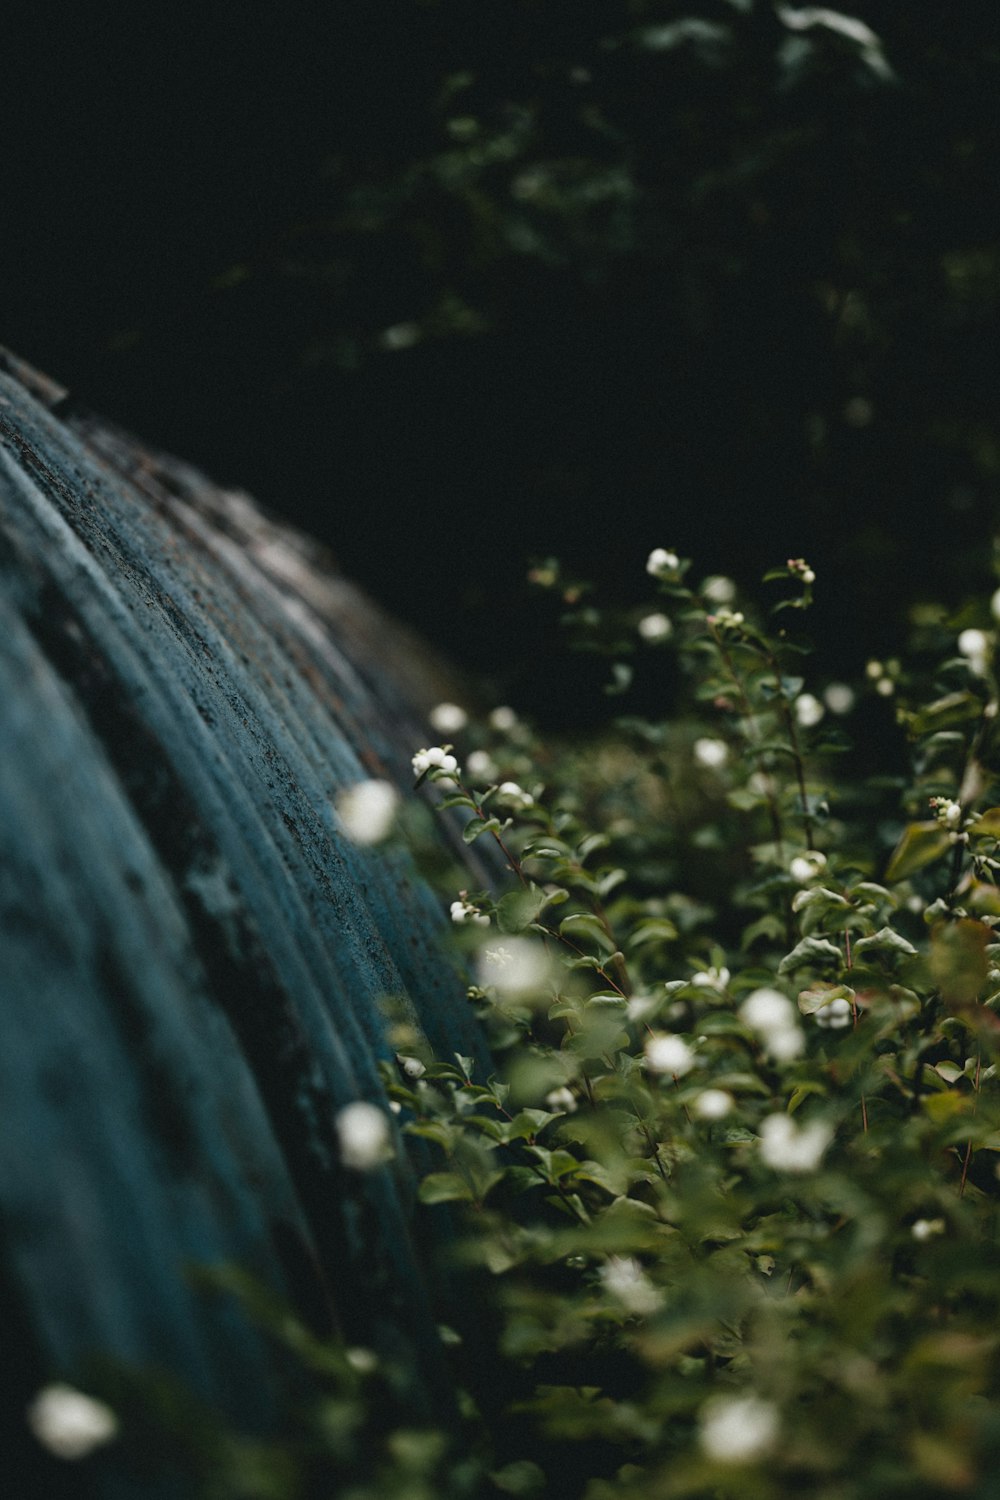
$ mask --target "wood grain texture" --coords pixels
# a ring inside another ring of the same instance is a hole
[[[95,419],[10,355],[0,367],[0,772],[0,1251],[10,1314],[26,1332],[23,1372],[6,1375],[14,1406],[39,1378],[73,1378],[94,1353],[171,1371],[245,1425],[266,1425],[272,1399],[269,1354],[227,1299],[205,1299],[184,1268],[235,1261],[290,1298],[311,1322],[410,1359],[428,1405],[449,1401],[413,1226],[413,1179],[402,1142],[397,1163],[362,1177],[340,1168],[333,1123],[336,1110],[357,1097],[384,1103],[376,1062],[389,1056],[380,1002],[392,994],[439,1053],[488,1058],[465,1001],[463,980],[443,946],[443,909],[403,849],[361,850],[342,838],[332,807],[338,790],[375,774],[410,789],[409,754],[427,735],[418,709],[442,694],[441,672],[416,640],[384,618],[303,539],[265,517],[254,504]]]

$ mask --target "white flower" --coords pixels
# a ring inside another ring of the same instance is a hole
[[[720,1463],[751,1463],[767,1455],[774,1447],[779,1431],[779,1413],[773,1404],[753,1396],[743,1397],[720,1395],[711,1398],[704,1404],[699,1414],[700,1444],[707,1457]]]
[[[990,644],[990,637],[981,630],[970,628],[962,631],[958,638],[958,650],[967,660],[975,675],[984,675],[988,664]]]
[[[645,1055],[647,1067],[653,1072],[669,1074],[675,1077],[679,1077],[687,1073],[695,1064],[696,1059],[694,1053],[681,1037],[671,1034],[660,1034],[649,1037],[645,1045]]]
[[[895,690],[895,686],[891,678],[887,676],[882,676],[875,684],[875,689],[878,694],[882,696],[892,696]]]
[[[377,1355],[371,1349],[359,1346],[346,1349],[344,1355],[346,1361],[350,1367],[360,1374],[370,1374],[378,1367]]]
[[[469,924],[489,927],[491,918],[485,913],[480,911],[473,905],[465,899],[459,899],[452,902],[450,906],[450,914],[452,922],[459,924]]]
[[[528,938],[512,936],[501,946],[484,949],[476,963],[480,985],[495,987],[500,994],[513,999],[526,996],[540,989],[547,980],[549,967],[545,952],[541,945]]]
[[[816,1170],[832,1138],[832,1131],[825,1122],[814,1121],[800,1127],[789,1115],[781,1113],[768,1116],[760,1124],[760,1155],[766,1165],[777,1171],[805,1174]]]
[[[54,1383],[43,1388],[30,1403],[26,1413],[28,1425],[36,1438],[50,1452],[63,1460],[79,1460],[114,1438],[118,1430],[118,1419],[108,1406],[66,1384]]]
[[[702,767],[716,769],[724,765],[729,758],[729,749],[725,742],[716,738],[702,737],[695,741],[693,747],[693,756],[696,763]]]
[[[544,1102],[547,1110],[554,1112],[572,1113],[576,1111],[578,1107],[576,1099],[569,1087],[562,1086],[552,1090],[545,1098]]]
[[[610,1255],[600,1270],[601,1279],[608,1292],[613,1296],[630,1312],[638,1316],[647,1315],[656,1310],[660,1302],[659,1293],[649,1280],[641,1265],[632,1257]]]
[[[875,681],[882,677],[885,669],[882,662],[876,659],[872,659],[867,662],[865,669],[865,674],[870,680]]]
[[[707,616],[708,621],[719,629],[739,630],[745,624],[745,617],[742,611],[733,611],[726,607],[721,607],[712,615]]]
[[[503,733],[510,732],[517,726],[518,720],[516,712],[510,706],[498,706],[492,710],[489,716],[489,724],[497,731]]]
[[[630,1020],[642,1020],[656,1009],[658,1002],[657,997],[651,994],[641,993],[630,997],[626,1006],[626,1014]]]
[[[637,627],[638,633],[641,638],[649,642],[657,642],[667,639],[672,633],[673,628],[669,617],[662,613],[657,612],[646,615],[639,620]]]
[[[1000,589],[997,589],[991,597],[990,606],[991,613],[994,619],[1000,622]]]
[[[421,1060],[413,1056],[397,1054],[397,1060],[405,1075],[416,1080],[426,1073],[426,1066]]]
[[[771,988],[762,988],[753,992],[739,1009],[740,1019],[758,1036],[766,1050],[775,1060],[783,1062],[792,1060],[804,1050],[804,1037],[797,1023],[797,1012],[791,1001],[781,993]]]
[[[793,707],[796,720],[799,725],[806,728],[814,727],[821,721],[825,714],[825,707],[814,695],[807,693],[802,693],[795,699]]]
[[[726,967],[719,968],[711,967],[707,970],[695,973],[690,982],[696,986],[713,988],[720,991],[725,991],[730,981],[730,971]]]
[[[340,1148],[341,1161],[345,1166],[358,1171],[368,1172],[392,1156],[390,1126],[386,1114],[378,1107],[366,1101],[355,1101],[340,1110],[334,1120]]]
[[[476,781],[489,782],[497,776],[497,766],[489,753],[484,750],[473,750],[466,758],[466,770]]]
[[[379,335],[378,342],[385,349],[391,351],[405,350],[412,347],[418,343],[422,335],[422,331],[417,323],[410,321],[390,326],[383,329]]]
[[[951,799],[939,796],[930,798],[929,803],[934,811],[936,819],[945,827],[949,829],[957,829],[961,822],[962,810],[960,803]]]
[[[449,702],[441,702],[430,711],[429,720],[432,727],[439,733],[443,735],[456,734],[465,728],[468,722],[468,715],[460,706]]]
[[[701,591],[704,598],[715,605],[729,605],[736,596],[736,586],[732,579],[721,575],[715,575],[708,578],[703,582]]]
[[[497,797],[518,810],[524,810],[534,805],[534,798],[517,783],[512,781],[505,781],[498,786]]]
[[[716,1121],[726,1116],[734,1106],[733,1096],[726,1091],[716,1088],[707,1088],[697,1095],[691,1104],[691,1109],[696,1118],[706,1121]]]
[[[348,838],[357,845],[372,845],[382,842],[391,832],[400,801],[399,792],[388,782],[381,779],[369,779],[344,790],[338,795],[335,805],[338,819]]]
[[[800,884],[805,884],[820,874],[827,864],[827,857],[819,851],[809,850],[804,853],[793,858],[790,863],[789,870],[793,878]]]
[[[413,773],[418,777],[434,769],[446,774],[450,780],[452,773],[457,772],[458,764],[456,757],[440,746],[435,746],[428,749],[419,749],[412,758]]]
[[[826,705],[833,714],[844,715],[850,712],[855,702],[855,692],[848,684],[840,682],[833,682],[828,685],[824,691],[823,696]]]
[[[805,1038],[799,1027],[795,1026],[772,1033],[763,1039],[763,1044],[767,1052],[776,1062],[791,1062],[805,1050]]]
[[[851,1003],[841,995],[814,1013],[814,1019],[821,1028],[841,1029],[851,1024],[853,1014]]]
[[[944,1219],[938,1218],[931,1220],[922,1218],[915,1221],[911,1227],[911,1235],[919,1241],[926,1241],[935,1236],[946,1232],[946,1225]]]
[[[680,561],[678,555],[672,551],[659,547],[652,550],[647,558],[646,567],[647,574],[659,578],[669,577],[678,570]]]
[[[796,1024],[796,1010],[789,998],[774,989],[765,987],[754,991],[743,1003],[739,1011],[740,1019],[754,1032],[765,1036],[771,1033],[788,1029]]]

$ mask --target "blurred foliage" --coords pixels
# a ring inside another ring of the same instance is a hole
[[[993,0],[955,0],[930,8],[865,0],[861,15],[763,0],[616,0],[585,6],[574,0],[401,0],[391,8],[290,6],[281,21],[215,0],[180,34],[169,16],[122,19],[113,36],[74,16],[53,61],[66,86],[35,100],[27,69],[12,98],[35,105],[31,127],[7,135],[51,142],[41,204],[15,145],[5,337],[140,430],[243,482],[329,539],[350,571],[457,655],[554,719],[581,699],[554,670],[549,617],[522,587],[527,551],[553,552],[620,592],[656,534],[697,551],[710,515],[720,564],[748,581],[771,559],[776,534],[845,584],[818,608],[819,637],[842,671],[885,618],[924,594],[954,603],[987,575],[978,540],[994,514],[1000,453],[997,204],[1000,57]],[[108,59],[118,59],[123,90],[93,88]],[[454,536],[462,566],[438,553],[441,526]],[[510,648],[496,661],[498,620]]]
[[[645,652],[675,657],[683,714],[625,718],[587,746],[553,744],[505,706],[476,723],[443,704],[459,743],[443,765],[416,752],[420,796],[502,854],[507,880],[452,902],[455,942],[474,980],[467,993],[490,1039],[496,1066],[486,1077],[467,1056],[436,1057],[409,1019],[391,1023],[384,1087],[419,1178],[417,1214],[453,1213],[454,1235],[439,1244],[441,1338],[459,1397],[450,1423],[413,1420],[414,1392],[392,1355],[320,1339],[236,1269],[213,1273],[300,1372],[284,1429],[265,1438],[240,1436],[177,1397],[101,1390],[122,1418],[121,1456],[162,1453],[143,1428],[172,1432],[171,1461],[204,1500],[305,1500],[309,1497],[579,1500],[680,1497],[847,1500],[993,1494],[1000,1447],[1000,1272],[996,1258],[1000,1131],[1000,838],[997,643],[1000,591],[969,620],[925,610],[906,652],[851,684],[817,679],[798,628],[823,581],[801,557],[770,573],[770,607],[742,599],[722,574],[695,582],[684,556],[658,548],[648,558],[659,604],[655,641],[641,609],[606,608],[598,593],[570,627],[589,636],[615,697],[621,667]],[[851,772],[851,743],[873,702],[908,738],[893,778]],[[457,862],[440,891],[451,902],[466,868]],[[361,1171],[393,1170],[377,1153]]]

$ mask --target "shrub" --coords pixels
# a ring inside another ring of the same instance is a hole
[[[383,1075],[403,1129],[438,1155],[419,1185],[422,1204],[457,1215],[445,1274],[459,1285],[444,1332],[461,1394],[460,1432],[425,1431],[390,1418],[399,1382],[371,1353],[312,1343],[284,1313],[269,1320],[322,1384],[298,1438],[278,1447],[220,1447],[212,1494],[450,1497],[508,1494],[590,1500],[684,1496],[869,1497],[988,1493],[1000,1446],[997,1224],[1000,1114],[995,1072],[1000,996],[1000,806],[995,806],[997,692],[987,611],[919,609],[907,659],[869,662],[859,684],[805,685],[806,644],[796,635],[816,579],[800,558],[767,576],[783,586],[767,622],[720,577],[692,586],[688,561],[659,547],[648,560],[659,602],[609,615],[546,564],[544,586],[564,590],[579,643],[608,656],[610,692],[674,657],[682,701],[661,721],[627,718],[585,745],[542,745],[509,708],[481,723],[454,721],[458,743],[418,750],[414,768],[443,817],[459,821],[466,842],[493,844],[507,878],[471,892],[456,868],[441,893],[474,981],[468,995],[491,1039],[496,1071],[479,1077],[467,1057],[437,1058],[410,1032],[393,1037],[400,1058]],[[891,775],[846,732],[884,738],[906,731],[911,769]]]

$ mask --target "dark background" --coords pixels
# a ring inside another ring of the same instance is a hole
[[[5,7],[0,340],[71,388],[83,401],[315,532],[375,595],[522,706],[568,723],[593,683],[556,645],[557,602],[526,587],[529,557],[555,555],[612,596],[635,586],[651,546],[672,546],[753,586],[767,565],[801,553],[820,574],[814,628],[824,670],[846,672],[900,644],[906,607],[925,595],[955,604],[994,587],[992,543],[1000,471],[998,177],[1000,173],[1000,25],[995,0],[916,5],[860,0],[861,18],[749,0],[436,0],[275,6],[212,0],[203,6]]]

